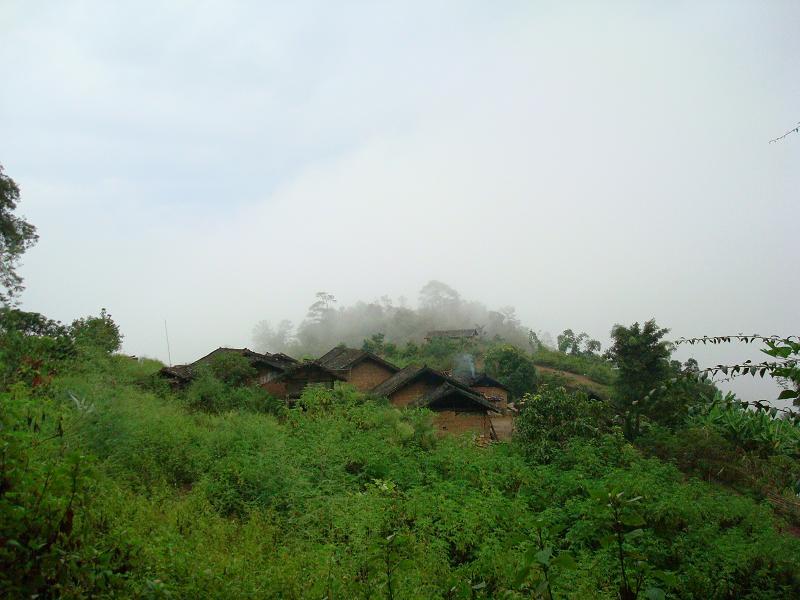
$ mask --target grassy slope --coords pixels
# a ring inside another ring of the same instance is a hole
[[[600,398],[606,400],[610,397],[610,386],[598,382],[586,376],[538,364],[536,366],[541,381],[564,386],[567,390],[574,391],[592,392]]]
[[[431,444],[417,413],[404,415],[391,408],[361,403],[357,396],[344,394],[326,408],[326,397],[308,398],[311,409],[281,418],[237,412],[214,416],[187,413],[174,398],[160,398],[133,385],[153,367],[117,360],[105,373],[83,372],[56,380],[55,395],[63,399],[68,389],[93,408],[88,414],[73,414],[66,424],[71,437],[96,466],[97,480],[90,520],[104,543],[125,547],[127,573],[120,583],[123,593],[156,595],[169,591],[180,597],[380,597],[386,595],[386,558],[393,566],[393,587],[396,598],[467,597],[487,596],[519,595],[514,580],[541,517],[552,530],[563,530],[552,542],[576,554],[577,570],[561,574],[554,586],[561,598],[615,598],[615,553],[598,542],[608,532],[587,491],[601,485],[644,497],[645,534],[634,544],[654,565],[676,572],[682,597],[777,597],[795,592],[800,542],[775,532],[777,524],[768,508],[700,481],[687,481],[673,466],[644,457],[617,437],[608,437],[596,445],[577,441],[552,465],[531,465],[511,446],[503,444],[481,451],[462,439],[444,439]]]

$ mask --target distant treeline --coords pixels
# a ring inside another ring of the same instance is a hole
[[[317,356],[340,343],[360,347],[365,339],[379,332],[394,343],[421,342],[428,331],[439,329],[477,328],[487,340],[499,338],[518,347],[531,350],[531,343],[555,346],[549,334],[531,335],[530,329],[522,325],[513,306],[505,306],[493,311],[481,303],[464,299],[456,290],[439,281],[430,281],[420,290],[418,308],[409,308],[403,299],[397,305],[387,295],[373,302],[358,302],[351,306],[339,306],[335,296],[326,292],[319,292],[309,309],[306,318],[297,326],[285,319],[279,322],[262,321],[255,326],[253,335],[256,348],[261,351],[282,352],[299,356],[308,355]]]

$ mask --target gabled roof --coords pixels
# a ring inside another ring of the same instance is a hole
[[[413,406],[418,407],[429,406],[437,401],[448,397],[454,395],[467,399],[484,408],[496,412],[501,412],[481,394],[466,390],[461,387],[457,387],[448,382],[445,382],[427,394],[412,403]]]
[[[196,369],[200,366],[209,362],[216,356],[224,354],[238,354],[248,359],[251,365],[255,366],[260,365],[265,365],[279,371],[284,371],[298,361],[284,354],[272,354],[255,352],[247,348],[232,348],[220,347],[189,364],[162,368],[160,372],[163,375],[176,378],[185,381],[190,381],[194,377]]]
[[[469,385],[471,386],[494,387],[503,389],[507,391],[510,391],[508,387],[502,383],[495,379],[485,373],[479,373],[469,380]]]
[[[371,393],[382,396],[389,396],[418,378],[424,375],[428,375],[448,384],[453,388],[457,388],[472,394],[476,394],[469,386],[441,372],[430,368],[425,365],[421,366],[417,365],[410,365],[396,373],[391,377],[374,388]]]
[[[263,353],[271,358],[271,359],[288,363],[296,363],[299,361],[294,358],[283,353]]]
[[[223,354],[238,354],[248,359],[252,364],[257,363],[262,363],[269,364],[272,362],[281,362],[271,360],[272,355],[258,353],[246,348],[236,348],[220,347],[205,355],[186,366],[193,367],[209,362],[214,357]]]
[[[419,376],[427,371],[433,371],[425,366],[410,365],[395,373],[393,376],[377,385],[372,391],[372,393],[381,396],[387,396],[387,397],[411,382]]]
[[[317,368],[328,374],[333,378],[340,381],[346,381],[343,376],[314,360],[315,361],[309,361],[297,362],[285,369],[283,373],[275,379],[278,380],[289,378],[304,370],[307,370],[311,368]]]
[[[192,378],[192,374],[187,365],[177,365],[169,367],[163,367],[160,371],[161,374],[166,376],[173,377],[179,380],[186,381],[190,381]]]
[[[400,371],[398,367],[370,352],[341,346],[337,346],[318,359],[319,363],[333,370],[346,370],[365,360],[370,360],[379,364],[394,372]]]

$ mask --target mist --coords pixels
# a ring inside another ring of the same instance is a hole
[[[387,336],[418,335],[433,322],[415,323],[413,334],[391,325],[405,306],[416,311],[418,291],[430,280],[447,282],[470,309],[435,327],[487,325],[509,305],[524,331],[584,331],[607,347],[611,326],[654,318],[675,337],[729,333],[797,334],[800,320],[791,300],[800,294],[800,273],[796,268],[800,136],[768,144],[799,120],[800,88],[796,76],[800,7],[795,3],[713,2],[669,5],[528,3],[406,3],[392,7],[297,2],[289,6],[244,2],[159,5],[87,2],[79,4],[9,2],[2,8],[0,122],[3,166],[22,188],[22,212],[39,228],[40,243],[25,256],[23,307],[66,321],[107,308],[123,328],[125,352],[167,360],[166,319],[173,363],[188,362],[218,346],[252,346],[254,323],[292,321],[296,337],[318,291],[334,294],[342,325],[314,349],[334,341],[355,344],[379,326]],[[753,357],[753,347],[694,348],[677,352],[681,360],[692,354],[704,365]],[[748,379],[735,388],[744,395],[773,396],[774,391]]]
[[[253,338],[258,351],[293,353],[299,355],[319,356],[339,344],[361,347],[363,341],[377,334],[385,336],[386,341],[397,344],[422,343],[429,331],[445,329],[477,329],[484,338],[491,339],[498,338],[527,350],[531,349],[528,331],[517,318],[515,308],[507,306],[492,311],[479,302],[463,299],[457,291],[443,282],[429,281],[420,291],[417,309],[410,307],[406,298],[400,298],[397,305],[387,295],[374,302],[358,302],[350,306],[338,306],[334,294],[319,292],[305,319],[295,328],[289,320],[282,320],[276,326],[266,320],[260,322],[254,327]],[[548,334],[545,339],[553,343]]]

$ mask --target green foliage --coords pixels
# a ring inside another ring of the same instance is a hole
[[[606,427],[607,418],[602,414],[607,410],[605,403],[590,400],[582,393],[569,393],[562,387],[553,388],[543,387],[536,393],[524,395],[521,404],[523,408],[515,422],[516,432],[515,440],[533,461],[545,463],[550,462],[574,437],[593,438],[598,437]]]
[[[186,403],[190,409],[214,413],[220,413],[232,410],[246,410],[256,412],[276,413],[281,409],[282,403],[273,397],[262,388],[256,385],[246,385],[226,383],[215,376],[210,369],[199,374],[185,392]],[[238,377],[233,379],[238,381]]]
[[[610,362],[598,356],[566,354],[558,351],[549,349],[540,345],[533,355],[534,364],[546,366],[560,370],[582,375],[604,385],[611,385],[614,381],[614,371]]]
[[[614,384],[614,401],[617,409],[624,417],[626,438],[633,439],[639,434],[641,415],[646,415],[657,421],[664,418],[671,418],[670,406],[656,405],[657,397],[650,396],[649,402],[644,400],[653,389],[661,385],[670,375],[669,359],[671,352],[670,344],[662,339],[668,333],[668,329],[661,329],[652,319],[641,325],[637,322],[629,327],[615,325],[611,332],[613,342],[608,354],[618,371]]]
[[[108,594],[120,586],[127,559],[126,547],[112,536],[98,536],[97,525],[88,508],[94,482],[91,462],[69,439],[76,418],[81,418],[91,407],[80,405],[72,412],[43,399],[32,399],[24,384],[18,383],[0,399],[3,409],[0,413],[0,592],[5,597],[82,597],[87,595]]]
[[[77,319],[69,326],[69,333],[78,349],[87,352],[95,352],[111,353],[120,349],[123,337],[119,328],[105,308],[101,308],[100,316]]]
[[[796,523],[800,523],[800,502],[796,501],[800,490],[800,462],[783,454],[762,457],[756,452],[748,452],[722,436],[716,429],[703,426],[684,429],[677,432],[658,427],[650,428],[637,441],[637,445],[649,454],[674,463],[682,472],[710,481],[718,481],[752,497],[778,499],[774,507]]]
[[[559,574],[576,569],[577,564],[572,554],[567,551],[557,551],[551,539],[553,531],[547,528],[545,520],[540,518],[536,520],[535,541],[525,553],[522,567],[517,576],[515,587],[527,587],[537,596],[550,600],[554,600],[553,584]]]
[[[520,397],[536,389],[537,375],[533,361],[527,353],[509,344],[502,344],[491,347],[487,352],[484,359],[487,373],[496,378],[508,387],[514,397]]]
[[[621,600],[636,600],[642,591],[648,599],[662,599],[666,596],[662,589],[654,586],[644,587],[645,583],[655,577],[665,582],[674,584],[675,579],[672,574],[653,570],[644,556],[635,549],[637,542],[645,533],[646,520],[637,509],[643,498],[639,496],[628,498],[624,491],[613,491],[606,487],[590,491],[591,497],[597,501],[594,516],[599,519],[599,527],[609,533],[600,539],[601,545],[605,547],[613,546],[618,563],[619,573],[619,596]]]
[[[746,343],[761,342],[767,347],[760,350],[773,359],[757,363],[747,360],[742,363],[729,365],[720,364],[706,369],[696,369],[691,375],[701,380],[720,374],[732,378],[748,375],[754,377],[768,375],[776,380],[784,388],[777,400],[792,400],[795,406],[800,406],[800,337],[796,336],[783,337],[779,336],[746,335],[741,334],[730,336],[708,336],[678,340],[676,344],[719,344],[737,342]],[[784,411],[795,421],[800,422],[800,414],[793,411]]]
[[[362,350],[376,354],[381,355],[385,353],[385,335],[382,333],[373,334],[370,338],[364,340],[362,344]]]
[[[755,452],[763,457],[779,454],[783,454],[795,458],[800,458],[800,425],[788,419],[779,418],[776,410],[769,411],[749,410],[746,403],[739,402],[734,396],[729,395],[723,396],[718,393],[712,402],[688,419],[691,426],[708,428],[715,431],[738,447],[746,451]]]
[[[73,365],[44,388],[16,388],[2,395],[4,463],[19,494],[0,493],[3,595],[167,597],[491,598],[495,597],[618,598],[622,583],[617,546],[602,542],[615,528],[612,513],[590,495],[593,490],[625,491],[623,498],[641,497],[634,510],[647,525],[624,524],[623,544],[625,567],[635,581],[644,572],[642,591],[655,586],[685,598],[790,598],[800,593],[800,541],[778,532],[779,524],[765,505],[684,476],[673,465],[644,457],[618,434],[602,434],[603,416],[595,417],[595,428],[568,429],[592,412],[581,407],[586,399],[556,391],[537,402],[556,430],[546,465],[533,461],[515,444],[476,448],[468,438],[434,437],[428,410],[402,411],[345,386],[308,388],[295,408],[273,416],[236,408],[219,412],[192,411],[172,395],[157,396],[141,386],[156,365],[114,356]],[[59,526],[75,487],[71,532]],[[50,548],[27,541],[49,539],[58,532]],[[7,539],[25,540],[26,554]],[[250,389],[217,381],[228,391]],[[49,412],[44,422],[37,416],[43,407]],[[548,439],[541,425],[536,435]]]
[[[241,410],[277,414],[285,408],[283,402],[273,397],[254,381],[258,373],[247,358],[238,354],[225,352],[216,355],[207,363],[199,367],[195,378],[183,394],[187,406],[192,410],[210,413],[221,413],[233,410]]]
[[[46,384],[64,362],[75,355],[74,343],[66,327],[39,314],[6,307],[0,309],[0,370],[1,382],[3,389],[14,382],[22,381],[35,386]]]
[[[20,199],[20,191],[15,181],[5,174],[2,165],[0,165],[0,286],[4,287],[6,292],[0,292],[0,301],[5,305],[13,304],[17,296],[24,288],[22,277],[16,271],[19,260],[26,250],[33,246],[38,239],[35,227],[20,217],[14,214]]]
[[[386,342],[383,334],[376,334],[363,341],[362,349],[370,351],[401,367],[411,364],[427,365],[438,370],[449,370],[454,367],[459,356],[479,354],[483,349],[475,341],[443,338],[434,338],[422,344],[409,342],[402,346],[398,346],[391,342]]]
[[[257,375],[257,371],[246,357],[230,352],[226,352],[214,356],[207,367],[211,374],[219,380],[231,386],[241,386],[249,384]]]
[[[599,341],[592,339],[584,332],[576,335],[571,329],[567,329],[557,336],[557,347],[559,352],[575,356],[597,356],[602,346]]]

